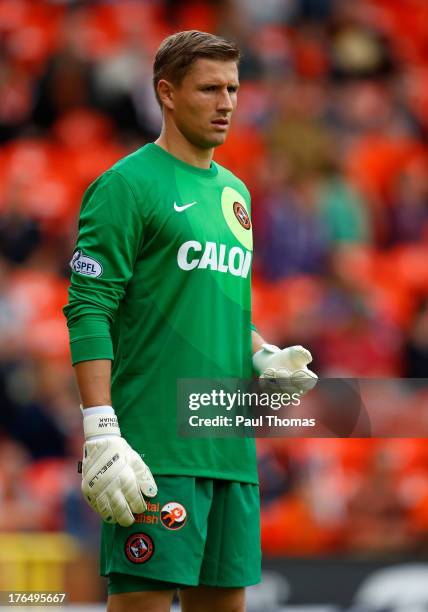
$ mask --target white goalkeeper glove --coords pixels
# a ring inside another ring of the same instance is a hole
[[[276,346],[268,344],[263,344],[262,349],[256,352],[253,356],[253,364],[255,372],[258,374],[262,382],[269,382],[266,386],[271,390],[277,388],[291,392],[297,392],[301,395],[312,389],[317,384],[318,376],[306,367],[312,360],[311,352],[299,345],[288,347],[282,350]]]
[[[116,415],[111,405],[83,409],[83,422],[85,438],[84,453],[82,465],[82,492],[91,507],[108,523],[118,523],[122,526],[128,526],[135,522],[134,514],[143,513],[147,508],[143,495],[154,497],[157,493],[157,487],[149,469],[140,456],[129,445],[126,440],[122,438]]]

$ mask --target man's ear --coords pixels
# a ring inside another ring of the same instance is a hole
[[[160,79],[157,86],[157,92],[163,106],[170,110],[174,110],[174,87],[172,83],[164,79]]]

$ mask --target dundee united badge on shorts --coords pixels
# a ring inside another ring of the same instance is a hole
[[[152,539],[145,533],[134,533],[126,539],[125,548],[125,554],[129,561],[139,564],[147,562],[152,556],[154,552],[154,544]]]
[[[160,516],[162,524],[168,529],[173,530],[177,530],[182,528],[185,524],[187,520],[187,514],[185,509],[183,505],[177,502],[169,502],[163,506],[161,510]]]

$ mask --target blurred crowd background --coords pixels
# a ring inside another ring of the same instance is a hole
[[[76,463],[81,453],[81,418],[68,352],[68,337],[63,314],[80,201],[86,186],[119,158],[157,137],[161,120],[152,89],[151,65],[160,40],[174,31],[197,28],[237,39],[243,51],[238,109],[228,141],[214,156],[245,181],[251,192],[255,235],[254,322],[269,341],[281,345],[302,344],[313,350],[315,371],[324,376],[425,377],[428,366],[428,9],[427,0],[262,0],[126,0],[108,1],[0,0],[0,531],[64,531],[76,537],[88,555],[96,549],[98,521],[81,499]],[[426,553],[428,546],[428,447],[423,439],[388,439],[261,440],[259,444],[264,555],[356,554],[370,556]],[[409,399],[416,411],[426,411],[427,406],[416,394]]]

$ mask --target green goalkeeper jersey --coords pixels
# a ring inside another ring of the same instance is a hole
[[[73,363],[96,359],[112,359],[112,400],[123,435],[134,449],[142,455],[154,474],[199,476],[257,483],[257,475],[254,440],[249,438],[182,438],[177,432],[177,381],[181,379],[252,378],[251,332],[251,286],[252,235],[249,192],[243,183],[229,171],[212,161],[210,169],[200,169],[178,160],[153,142],[123,159],[102,175],[88,188],[82,203],[77,244],[71,263],[72,275],[68,304],[64,309],[68,322]]]

